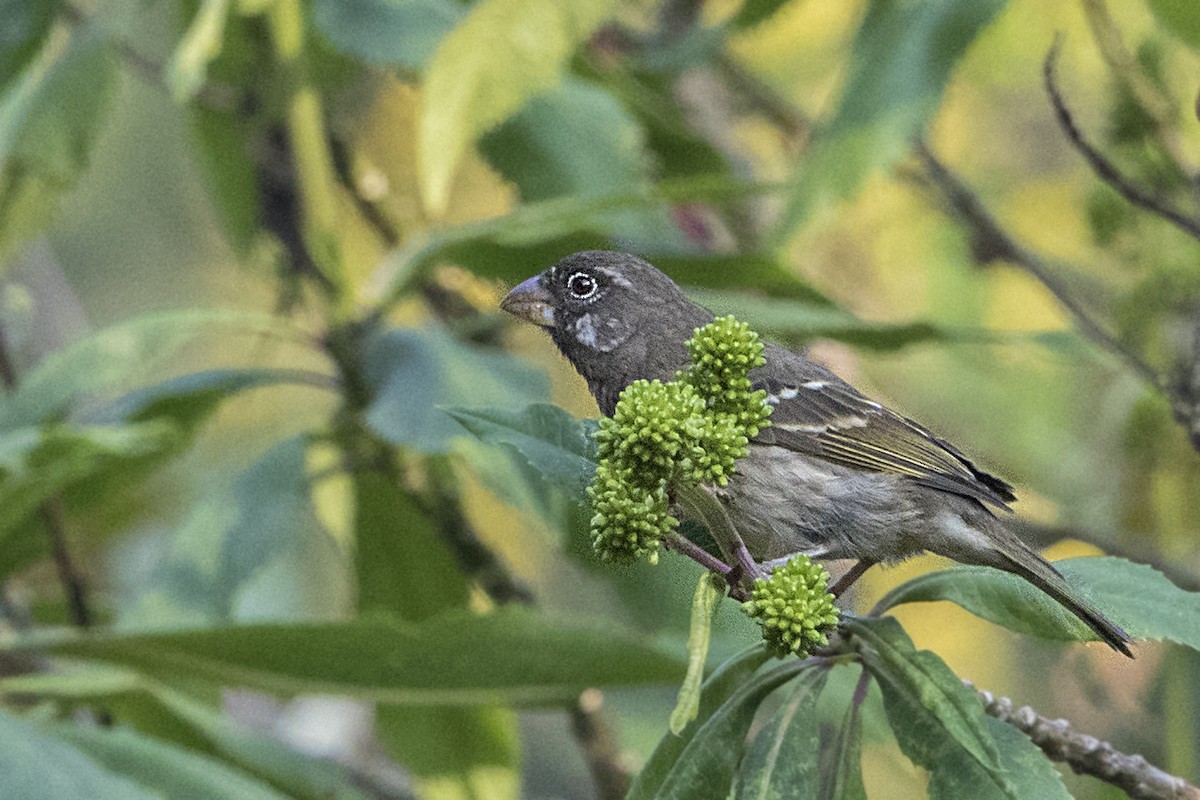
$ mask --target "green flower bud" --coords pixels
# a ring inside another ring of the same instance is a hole
[[[791,653],[803,659],[815,649],[828,643],[828,633],[837,625],[839,613],[828,590],[829,573],[822,565],[814,563],[806,555],[796,555],[784,565],[775,569],[769,577],[755,581],[751,594],[751,599],[743,604],[743,610],[761,625],[764,640],[781,656]]]
[[[764,347],[758,336],[746,323],[740,322],[731,316],[717,318],[695,331],[687,346],[694,365],[680,375],[680,379],[693,385],[714,412],[731,415],[746,437],[752,438],[769,423],[768,419],[773,409],[765,402],[766,392],[762,390],[752,391],[748,373],[753,369],[765,364]]]
[[[612,418],[601,419],[597,437],[600,459],[619,465],[633,474],[634,478],[645,487],[674,478],[683,463],[696,456],[705,422],[705,403],[692,386],[683,383],[637,380],[624,389]]]
[[[593,540],[593,548],[602,560],[626,564],[645,558],[652,563],[657,563],[661,538],[678,526],[679,521],[670,513],[668,499],[664,483],[652,489],[634,483],[628,474],[613,470],[611,465],[603,461],[598,465],[596,477],[588,491],[593,501],[593,516],[590,524]]]
[[[668,488],[673,485],[702,484],[726,485],[739,459],[747,454],[749,441],[767,424],[772,407],[765,403],[765,391],[752,391],[747,372],[764,363],[762,344],[747,325],[725,316],[695,331],[687,346],[694,365],[670,382],[637,380],[624,389],[612,417],[601,419],[597,435],[599,461],[596,476],[589,490],[594,510],[591,527],[594,548],[602,559],[627,563],[643,557],[655,562],[661,541],[679,522],[669,513]]]

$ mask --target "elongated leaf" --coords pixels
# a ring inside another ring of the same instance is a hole
[[[195,15],[171,58],[165,73],[166,82],[176,102],[183,102],[192,98],[205,82],[208,65],[220,55],[230,0],[201,0]]]
[[[902,0],[872,0],[853,45],[851,63],[838,110],[818,138],[795,179],[795,189],[778,230],[785,238],[813,209],[823,203],[849,197],[856,192],[868,175],[897,161],[907,153],[912,137],[937,108],[955,65],[975,39],[1005,5],[1005,0],[938,0],[915,3]]]
[[[1113,557],[1068,559],[1054,563],[1072,585],[1108,617],[1136,638],[1167,639],[1200,650],[1200,594],[1180,589],[1154,568]],[[882,609],[905,603],[948,600],[985,619],[1015,631],[1059,641],[1096,641],[1096,635],[1063,607],[1016,575],[982,567],[958,567],[926,574],[895,588],[879,602]]]
[[[73,725],[60,725],[54,729],[56,733],[114,773],[125,776],[145,788],[169,798],[194,798],[202,800],[287,800],[285,795],[215,759],[194,753],[141,735],[129,729],[106,729]]]
[[[453,556],[431,521],[401,485],[379,472],[361,470],[354,474],[354,500],[355,564],[359,614],[385,613],[418,622],[449,608],[466,606],[470,589]]]
[[[171,449],[179,439],[176,427],[161,420],[126,426],[80,426],[57,424],[44,427],[29,427],[0,432],[0,542],[28,519],[42,503],[79,483],[124,463],[135,461]]]
[[[763,645],[759,644],[743,651],[716,669],[705,682],[701,690],[700,707],[696,720],[678,736],[668,732],[660,742],[635,780],[626,800],[650,800],[657,797],[669,773],[700,729],[770,657],[770,653]]]
[[[135,783],[104,768],[93,759],[59,738],[43,732],[27,721],[0,711],[0,796],[28,800],[61,800],[65,798],[88,798],[92,800],[160,800],[158,796],[147,791]]]
[[[16,696],[38,699],[49,698],[72,707],[99,703],[122,719],[151,730],[157,737],[203,754],[221,758],[293,797],[309,800],[364,800],[365,796],[354,787],[353,778],[337,764],[304,756],[271,738],[247,731],[220,711],[133,671],[113,667],[77,666],[68,671],[27,675],[0,680],[0,690]]]
[[[1022,733],[1010,725],[989,716],[984,721],[997,747],[1000,758],[1000,771],[987,771],[975,761],[950,754],[940,760],[936,768],[931,769],[929,795],[931,800],[958,800],[967,797],[983,800],[1022,800],[1034,797],[1047,800],[1071,800],[1071,796],[1064,787],[1059,772],[1040,750]]]
[[[736,800],[780,800],[791,797],[814,797],[818,789],[820,741],[819,719],[815,712],[820,693],[828,676],[828,670],[810,670],[797,679],[791,694],[754,739],[738,771]]]
[[[796,678],[802,668],[802,662],[793,662],[753,678],[736,691],[697,731],[667,775],[656,797],[662,800],[724,800],[728,797],[744,752],[747,734],[760,705],[766,697],[785,683]]]
[[[848,706],[843,720],[826,751],[822,753],[823,766],[819,789],[815,800],[867,800],[861,769],[861,752],[862,726],[858,705],[852,702]]]
[[[76,25],[59,20],[40,40],[40,50],[26,62],[20,74],[0,90],[0,260],[18,244],[40,231],[53,215],[63,193],[71,188],[89,163],[92,146],[103,126],[103,119],[114,85],[114,61],[101,27],[85,20]],[[6,30],[13,16],[18,27],[23,13],[6,6],[0,9]],[[8,53],[0,53],[0,64],[9,69],[16,64],[6,64]],[[23,4],[53,10],[53,3]],[[34,11],[34,31],[42,24]]]
[[[845,624],[864,663],[882,689],[884,708],[900,748],[910,760],[931,772],[931,797],[946,800],[959,796],[967,785],[972,798],[1003,798],[1010,800],[1033,797],[1055,800],[1069,798],[1057,772],[1026,737],[998,734],[997,721],[985,715],[980,701],[934,653],[916,650],[898,623],[892,618],[846,618]]]
[[[917,651],[899,624],[892,618],[867,619],[847,618],[846,627],[854,636],[865,665],[883,689],[886,707],[888,698],[920,706],[923,714],[912,725],[940,732],[972,758],[989,767],[996,766],[996,750],[984,723],[985,715],[978,700],[936,654],[929,651]],[[892,710],[899,707],[898,702],[887,709],[894,728],[901,717]]]
[[[521,608],[506,608],[486,616],[452,611],[419,624],[374,618],[351,622],[244,626],[152,634],[109,634],[86,637],[73,635],[9,645],[9,649],[44,647],[61,654],[103,660],[134,667],[168,681],[202,680],[281,693],[339,693],[391,703],[423,705],[563,702],[589,686],[643,685],[677,681],[686,668],[682,658],[628,632],[603,625],[543,617]]]
[[[460,344],[437,328],[419,329],[394,329],[378,335],[368,344],[365,371],[375,397],[367,411],[367,422],[376,433],[393,444],[409,446],[423,451],[442,453],[449,450],[452,438],[465,432],[441,407],[448,405],[478,404],[502,406],[545,399],[549,391],[545,374],[506,354],[486,352]]]
[[[421,193],[427,208],[435,218],[444,214],[457,165],[466,149],[482,134],[518,110],[527,99],[554,86],[573,51],[612,12],[613,0],[481,0],[472,6],[465,20],[443,39],[430,63],[422,91],[418,135]]]
[[[0,16],[6,23],[0,30],[0,86],[6,85],[12,77],[24,67],[27,61],[37,50],[54,18],[56,9],[49,3],[29,3],[22,0],[0,0]]]
[[[18,390],[8,397],[0,409],[0,429],[29,425],[60,416],[78,399],[93,393],[128,387],[136,383],[154,368],[170,362],[178,348],[194,337],[210,332],[215,328],[244,331],[250,335],[296,336],[294,330],[273,317],[252,312],[228,310],[187,310],[148,314],[96,332],[47,357],[23,379]]]
[[[484,800],[517,800],[520,790],[519,773],[520,750],[516,714],[509,709],[494,707],[465,708],[461,707],[415,708],[382,704],[377,710],[376,731],[388,754],[416,776],[420,797],[435,800],[468,797]]]
[[[313,11],[316,27],[335,48],[344,53],[377,65],[394,65],[410,69],[421,69],[426,65],[444,36],[449,33],[465,13],[463,6],[451,0],[316,0]]]
[[[1156,16],[1163,25],[1183,41],[1195,48],[1200,48],[1200,17],[1194,4],[1186,0],[1148,0],[1148,4]]]
[[[448,408],[444,410],[470,432],[485,442],[507,446],[520,455],[548,481],[579,494],[590,481],[595,470],[595,446],[587,424],[582,423],[560,407],[547,404],[533,404],[516,411],[499,408],[484,409]]]

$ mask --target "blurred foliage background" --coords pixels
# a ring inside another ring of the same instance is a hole
[[[544,336],[496,312],[504,288],[585,246],[629,249],[657,263],[707,304],[816,355],[858,386],[941,433],[1016,486],[1028,535],[1054,557],[1110,552],[1159,566],[1183,589],[1200,589],[1200,125],[1200,13],[1189,0],[1047,3],[1030,0],[710,0],[555,2],[548,0],[261,0],[0,2],[0,370],[7,390],[0,413],[0,793],[7,797],[379,797],[472,798],[613,796],[605,765],[635,770],[662,735],[681,673],[695,566],[680,559],[620,570],[593,563],[576,500],[506,449],[479,442],[442,410],[556,402],[581,418],[597,414],[582,384]],[[1131,663],[1105,649],[1021,638],[944,602],[899,608],[905,629],[962,675],[1194,781],[1200,778],[1200,669],[1195,652],[1146,643]],[[899,753],[873,696],[865,706],[863,771],[870,797],[925,797],[927,776]],[[938,564],[921,559],[867,575],[852,600],[864,610],[892,585]],[[714,663],[758,636],[729,602],[718,615]],[[1079,798],[1122,796],[1099,781],[1063,774]],[[1054,92],[1047,93],[1043,64],[1055,46]]]

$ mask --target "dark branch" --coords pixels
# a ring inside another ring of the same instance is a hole
[[[1058,87],[1055,73],[1060,42],[1056,41],[1047,54],[1043,67],[1045,88],[1054,108],[1057,120],[1069,142],[1085,159],[1095,174],[1132,204],[1171,223],[1200,242],[1200,220],[1189,216],[1166,201],[1141,188],[1121,173],[1107,157],[1087,141],[1077,125]]]
[[[593,779],[600,800],[620,800],[626,796],[631,784],[631,770],[619,750],[619,742],[615,733],[602,714],[603,694],[595,688],[584,691],[570,710],[570,719],[573,732]]]
[[[915,151],[933,185],[941,192],[950,212],[965,225],[971,238],[973,253],[983,263],[994,260],[1002,260],[1027,272],[1040,282],[1072,316],[1083,334],[1103,349],[1117,356],[1141,379],[1156,389],[1164,390],[1163,381],[1156,371],[1136,353],[1092,318],[1091,313],[1076,299],[1056,271],[1042,257],[1023,247],[1003,229],[974,193],[936,157],[925,142],[918,138],[915,142]]]
[[[1076,773],[1090,775],[1118,787],[1135,800],[1200,800],[1200,789],[1180,777],[1171,775],[1152,765],[1142,755],[1128,755],[1117,750],[1111,744],[1074,730],[1066,719],[1051,720],[1038,714],[1028,706],[1017,708],[1009,698],[996,696],[987,691],[976,689],[988,714],[1021,730],[1052,760],[1068,764]]]

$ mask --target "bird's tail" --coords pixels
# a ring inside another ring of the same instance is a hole
[[[1134,656],[1128,646],[1133,640],[1125,631],[1111,621],[1076,592],[1053,566],[1025,544],[1017,539],[1015,547],[1008,547],[999,555],[1008,563],[1000,567],[1024,578],[1047,594],[1075,615],[1096,633],[1098,637],[1115,650],[1131,658]]]

